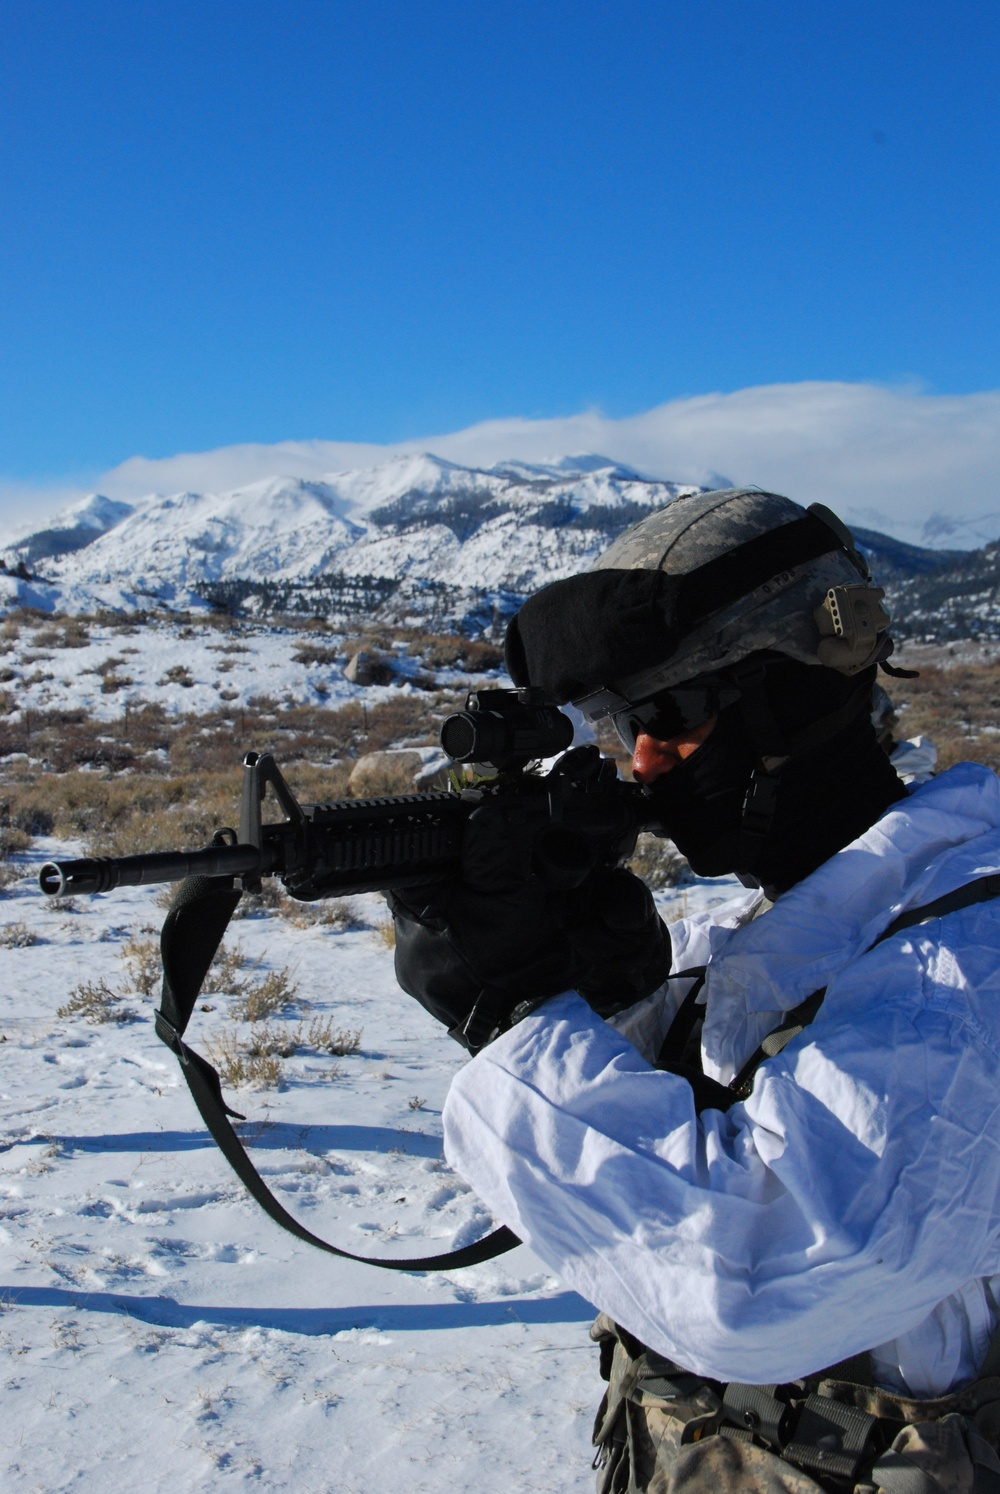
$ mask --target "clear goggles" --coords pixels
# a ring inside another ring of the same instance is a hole
[[[630,701],[614,690],[603,688],[573,702],[588,721],[610,720],[619,738],[630,753],[634,752],[639,735],[644,733],[660,741],[667,741],[693,730],[739,699],[740,691],[733,683],[718,676],[704,676],[694,680],[661,690],[639,702]]]

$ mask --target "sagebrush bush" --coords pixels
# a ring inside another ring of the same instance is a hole
[[[121,1024],[135,1020],[136,1012],[124,1005],[121,995],[110,987],[102,978],[96,981],[86,981],[75,987],[68,1001],[57,1009],[56,1014],[59,1018],[70,1019],[78,1017],[93,1025],[109,1023]]]
[[[12,855],[28,850],[32,843],[32,835],[27,831],[15,825],[0,825],[0,861],[8,860]]]
[[[394,919],[389,918],[377,924],[373,930],[377,938],[388,950],[394,950],[396,942],[396,931]]]
[[[150,997],[159,989],[162,977],[162,967],[159,940],[134,936],[123,945],[121,954],[130,988],[143,996]]]
[[[180,664],[169,667],[158,683],[162,686],[170,684],[176,684],[184,688],[193,688],[195,681],[190,669],[187,665]]]
[[[290,902],[276,877],[263,879],[260,893],[244,893],[233,915],[234,919],[268,916],[276,910],[283,913]]]
[[[897,739],[923,734],[931,738],[938,750],[938,765],[941,770],[963,760],[973,760],[1000,771],[1000,663],[949,663],[939,650],[934,651],[941,662],[925,662],[920,650],[913,650],[920,673],[918,678],[888,682],[898,717]],[[909,663],[911,650],[906,650],[905,661]]]
[[[224,1029],[205,1045],[209,1059],[217,1070],[223,1084],[230,1088],[256,1087],[261,1088],[276,1088],[281,1086],[282,1080],[281,1060],[276,1053],[251,1053],[237,1029]]]
[[[297,999],[297,988],[286,969],[270,972],[259,980],[252,983],[244,983],[241,992],[229,1008],[234,1019],[253,1023],[261,1022],[283,1010]]]
[[[21,920],[0,924],[0,948],[12,949],[17,948],[27,948],[36,945],[39,941],[38,935]]]
[[[300,902],[286,896],[277,907],[284,920],[298,928],[322,927],[340,931],[350,931],[364,926],[363,922],[348,904],[339,899],[330,898],[312,902]]]
[[[308,667],[321,666],[327,667],[336,664],[342,656],[342,650],[338,647],[325,646],[306,642],[295,644],[293,657],[296,662]]]
[[[246,968],[250,964],[249,959],[242,947],[238,943],[234,946],[220,945],[213,957],[210,968],[205,980],[205,988],[212,991],[235,995],[242,994],[246,984]],[[250,966],[251,971],[257,967]]]
[[[305,1041],[308,1046],[318,1051],[324,1051],[337,1056],[346,1056],[359,1052],[361,1043],[362,1029],[334,1028],[334,1018],[322,1018],[318,1017],[313,1019],[306,1031]]]

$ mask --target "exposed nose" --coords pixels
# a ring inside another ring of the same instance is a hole
[[[712,716],[700,725],[669,739],[657,739],[644,732],[639,732],[632,758],[632,771],[634,780],[642,785],[649,785],[692,755],[711,733],[717,721],[718,716]]]

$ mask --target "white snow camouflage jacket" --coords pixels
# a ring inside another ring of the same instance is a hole
[[[975,905],[869,946],[897,915],[1000,868],[1000,780],[986,768],[963,763],[921,787],[752,922],[754,893],[672,926],[675,971],[707,963],[704,1072],[726,1083],[786,1011],[825,984],[828,993],[813,1024],[758,1072],[752,1096],[729,1111],[695,1113],[690,1085],[649,1062],[689,982],[672,982],[611,1026],[572,991],[555,998],[477,1055],[454,1080],[445,1109],[446,1155],[482,1198],[561,1278],[646,1343],[699,1374],[756,1383],[786,1382],[874,1346],[879,1382],[921,1396],[940,1394],[974,1375],[988,1347],[1000,1292],[1000,899]]]

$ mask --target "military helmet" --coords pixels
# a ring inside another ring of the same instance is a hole
[[[538,684],[563,701],[573,700],[589,715],[603,715],[602,694],[638,702],[683,682],[727,672],[751,655],[777,654],[853,677],[888,657],[892,647],[882,589],[875,585],[846,525],[818,503],[806,509],[784,496],[752,488],[731,488],[680,496],[634,525],[595,561],[589,572],[545,587],[526,602],[508,632],[508,667],[516,683]]]

